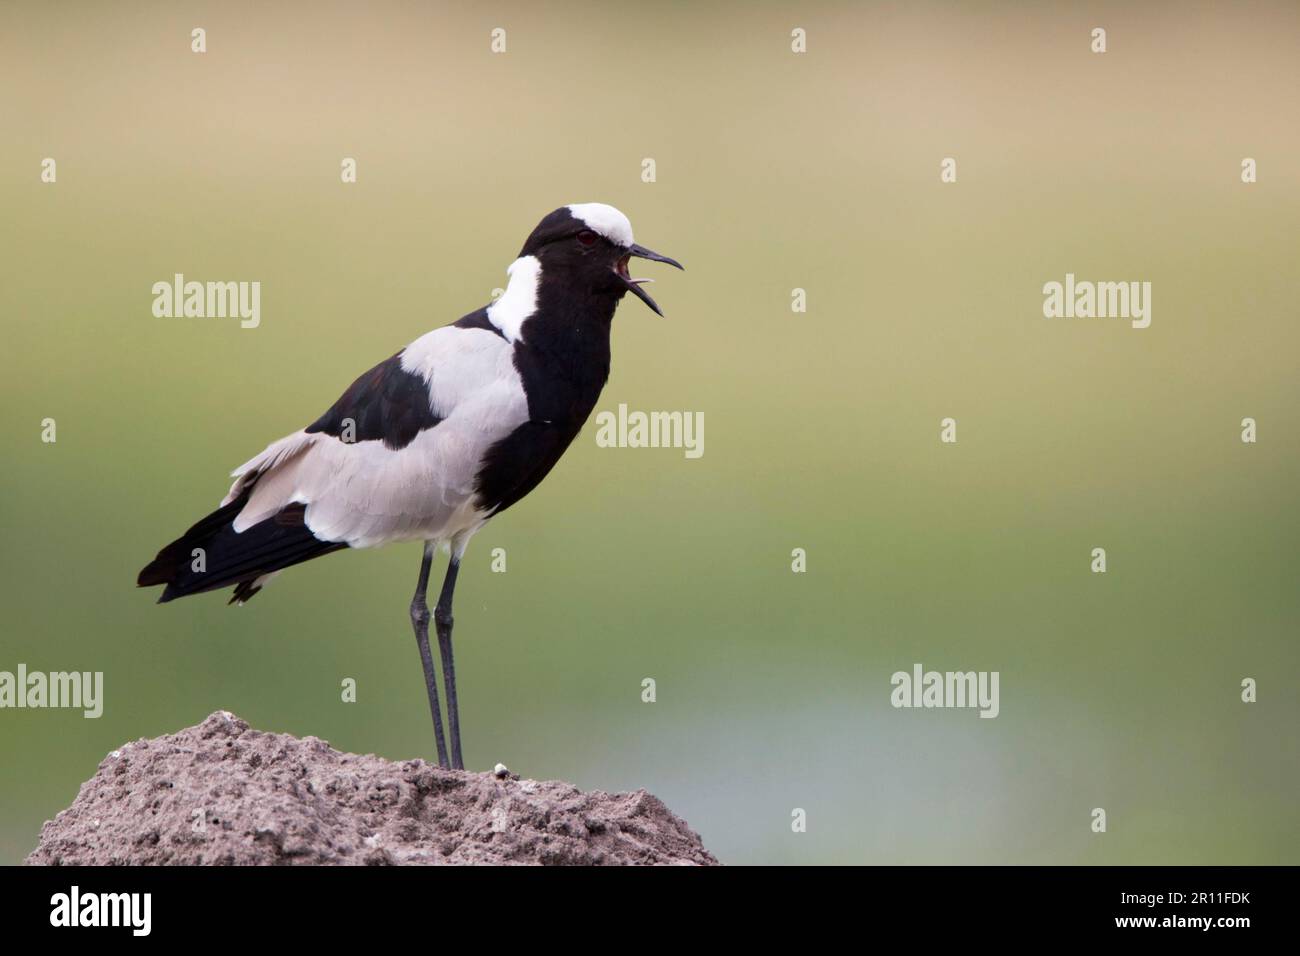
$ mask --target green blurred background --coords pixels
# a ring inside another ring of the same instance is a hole
[[[597,448],[591,423],[543,487],[476,537],[457,591],[457,659],[468,762],[596,789],[651,789],[729,863],[1297,863],[1300,474],[1296,243],[1300,13],[1293,4],[318,4],[30,4],[0,6],[0,303],[4,326],[0,669],[104,671],[105,716],[50,710],[0,711],[0,862],[19,862],[109,749],[232,710],[261,729],[321,736],[339,748],[402,758],[432,755],[423,684],[406,611],[420,560],[417,544],[333,556],[289,572],[242,610],[214,594],[161,607],[132,585],[139,566],[225,494],[228,470],[322,412],[357,373],[423,332],[484,304],[537,219],[564,202],[609,201],[631,216],[638,240],[687,263],[684,275],[650,265],[666,321],[629,301],[615,321],[613,374],[599,407],[704,411],[706,453]],[[1001,671],[1001,715],[891,709],[889,674],[912,666]],[[1153,324],[1043,319],[1041,285],[1069,272],[1085,279],[1153,282]],[[262,282],[262,323],[152,317],[150,286],[173,275]],[[1089,573],[1091,548],[1108,549],[1109,573]],[[956,446],[937,440],[944,416],[959,420]],[[1107,28],[1109,53],[1089,52],[1092,27]],[[358,159],[359,182],[340,184],[342,157]],[[938,182],[944,156],[958,159],[958,183]],[[489,53],[491,28],[507,29],[508,53]],[[791,548],[808,549],[808,573],[790,573]],[[1260,422],[1257,445],[1239,441],[1244,416]],[[1245,156],[1259,161],[1259,183],[1239,182]],[[1259,703],[1239,701],[1245,676],[1259,680]],[[508,573],[489,573],[494,547],[508,549]],[[792,28],[808,30],[808,53],[790,53]],[[208,53],[189,52],[194,26],[207,29]],[[1089,810],[1101,806],[1110,832],[1091,834]],[[39,181],[45,156],[58,160],[58,184]],[[342,678],[358,680],[358,703],[340,702]],[[808,313],[790,312],[792,288],[807,289]],[[658,703],[640,702],[642,678],[657,680]],[[57,444],[39,441],[44,417],[57,419]],[[807,833],[791,833],[794,807],[808,811]],[[656,159],[658,182],[640,181],[644,157]]]

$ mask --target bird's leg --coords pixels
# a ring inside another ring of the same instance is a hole
[[[439,767],[445,768],[449,766],[440,705],[436,670],[432,659],[428,635],[430,616],[426,601],[426,595],[434,548],[432,541],[425,546],[416,590],[410,606],[410,615],[423,666],[429,703],[433,721]]]
[[[459,556],[453,550],[439,599],[434,611],[434,621],[438,638],[446,688],[452,764],[453,769],[463,769],[463,763],[459,724],[456,683],[452,644],[452,599],[459,566]]]

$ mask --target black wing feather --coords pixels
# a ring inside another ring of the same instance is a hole
[[[395,450],[405,447],[422,431],[435,427],[442,420],[432,412],[428,386],[423,377],[402,368],[400,351],[359,376],[324,414],[304,430],[309,433],[324,433],[345,441],[381,440],[388,447]]]

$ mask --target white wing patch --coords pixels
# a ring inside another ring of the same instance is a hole
[[[376,440],[348,443],[320,433],[297,432],[277,442],[239,469],[226,502],[233,501],[253,478],[257,478],[248,502],[235,520],[234,530],[242,531],[293,503],[306,504],[306,526],[321,540],[345,542],[353,547],[368,547],[401,540],[444,540],[477,528],[489,516],[474,506],[474,484],[487,449],[528,420],[527,398],[513,362],[513,346],[489,330],[449,326],[432,331],[411,344],[402,354],[403,369],[421,375],[429,385],[432,410],[442,421],[396,451]]]
[[[309,434],[301,430],[272,443],[262,452],[233,471],[230,475],[237,479],[232,485],[228,493],[221,503],[223,507],[235,500],[249,483],[263,473],[268,472],[297,455],[321,436],[314,434]]]

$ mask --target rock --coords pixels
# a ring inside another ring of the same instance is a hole
[[[25,862],[32,865],[511,864],[717,864],[696,834],[658,799],[642,790],[631,793],[583,792],[566,783],[442,769],[418,759],[394,763],[375,756],[340,753],[318,738],[260,732],[232,714],[218,711],[198,725],[167,736],[127,744],[107,756],[68,809],[43,825],[39,844]]]

